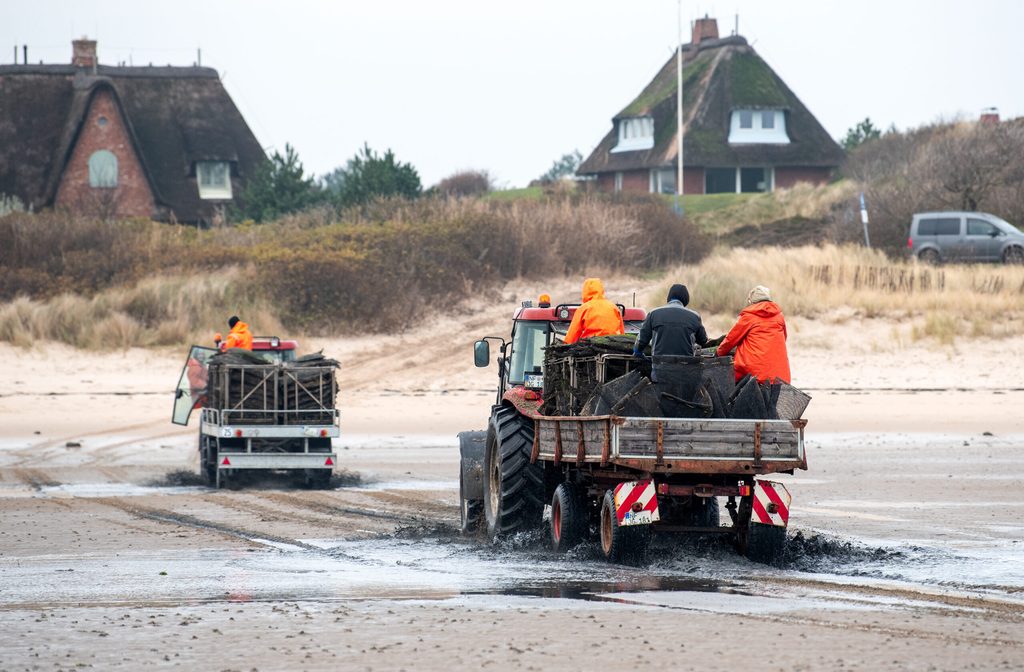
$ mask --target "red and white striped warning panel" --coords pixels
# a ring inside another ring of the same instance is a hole
[[[786,527],[788,523],[791,495],[782,483],[769,481],[755,481],[752,505],[753,509],[752,522],[782,527]]]
[[[614,498],[619,527],[623,526],[647,524],[660,520],[655,484],[653,480],[620,483],[616,486],[614,492]]]

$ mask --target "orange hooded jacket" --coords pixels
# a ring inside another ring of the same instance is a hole
[[[625,330],[622,314],[618,307],[604,296],[604,289],[600,280],[596,278],[588,278],[583,282],[582,293],[583,304],[575,312],[565,337],[564,342],[568,344],[574,343],[583,338],[606,335],[623,334]]]
[[[776,303],[769,301],[761,301],[748,306],[740,312],[738,321],[731,329],[717,349],[717,356],[726,356],[735,346],[734,364],[736,381],[748,374],[755,376],[760,383],[772,378],[790,383],[790,371],[786,346],[787,332],[784,317],[780,308]]]
[[[250,330],[248,325],[242,321],[238,321],[229,333],[222,345],[222,350],[225,351],[232,348],[238,348],[251,351],[253,347],[253,335]]]

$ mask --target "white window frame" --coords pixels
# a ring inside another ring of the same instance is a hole
[[[118,161],[116,155],[105,149],[101,149],[92,153],[88,160],[88,175],[90,188],[116,188],[118,184]]]
[[[199,192],[200,198],[206,200],[232,200],[231,171],[230,163],[225,161],[196,161],[196,180]],[[212,177],[221,177],[216,182],[212,181]],[[219,172],[220,176],[215,176],[213,172]]]
[[[733,144],[789,144],[790,140],[786,128],[786,116],[784,110],[769,110],[737,109],[732,112],[731,116],[728,143]],[[751,127],[746,128],[742,126],[741,119],[750,114]],[[764,124],[765,119],[770,114],[771,125]]]
[[[650,170],[650,192],[671,195],[675,195],[678,179],[677,170],[674,168],[656,168]]]
[[[654,121],[652,117],[621,118],[617,123],[618,135],[617,145],[610,151],[617,152],[647,150],[654,147]]]
[[[735,186],[736,193],[765,193],[775,191],[775,168],[772,166],[768,166],[764,168],[766,184],[766,192],[742,192],[742,168],[738,166],[736,167]]]

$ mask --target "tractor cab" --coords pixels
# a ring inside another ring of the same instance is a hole
[[[172,413],[172,423],[186,426],[192,411],[205,405],[209,359],[219,352],[223,352],[223,344],[218,333],[215,337],[216,347],[193,345],[184,366],[176,389],[174,405]],[[258,356],[269,364],[284,362],[292,362],[296,361],[297,340],[283,340],[276,336],[254,336],[252,354]]]
[[[474,349],[474,362],[477,367],[487,367],[490,361],[489,339],[499,341],[501,353],[498,359],[500,383],[498,394],[499,399],[510,389],[518,387],[539,391],[543,389],[545,348],[555,342],[562,342],[574,315],[580,304],[559,304],[552,307],[550,297],[542,294],[536,305],[531,301],[526,301],[514,312],[511,337],[508,342],[502,337],[488,336],[476,341]],[[623,315],[626,333],[638,333],[646,314],[643,309],[627,307],[617,304]]]

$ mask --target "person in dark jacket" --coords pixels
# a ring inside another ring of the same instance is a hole
[[[641,327],[634,349],[634,356],[639,357],[650,343],[653,358],[665,356],[694,356],[694,344],[704,347],[709,341],[700,316],[697,312],[687,307],[689,300],[689,292],[685,285],[675,283],[668,292],[668,303],[649,312]],[[656,381],[657,375],[656,365],[651,377]]]

